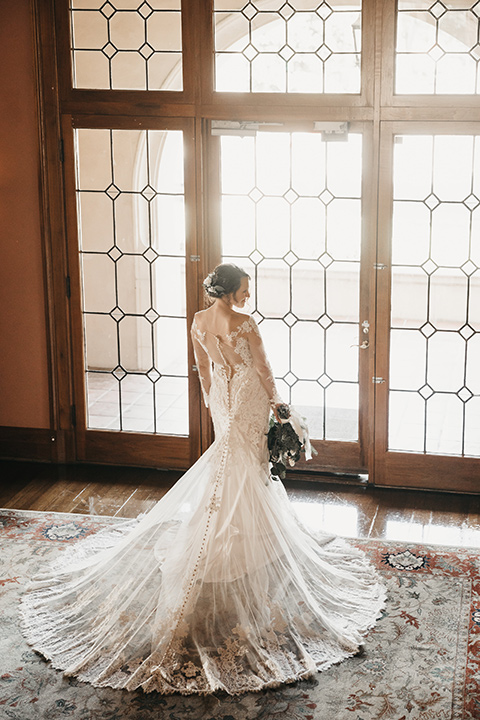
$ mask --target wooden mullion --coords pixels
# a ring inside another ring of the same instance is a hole
[[[444,109],[452,111],[455,107],[455,115],[471,108],[476,109],[477,113],[480,106],[480,95],[476,94],[466,95],[461,95],[434,94],[430,95],[393,95],[387,105],[397,108],[421,108],[422,110],[437,109]]]
[[[82,309],[82,297],[76,196],[74,134],[71,115],[63,115],[62,120],[62,130],[64,153],[65,201],[65,208],[68,254],[68,262],[71,296],[69,300],[72,351],[71,358],[74,397],[76,410],[76,426],[75,431],[77,455],[77,459],[83,459],[85,455],[86,411],[84,340]]]
[[[413,121],[409,122],[401,121],[384,122],[381,126],[388,128],[388,132],[392,134],[410,134],[423,135],[442,134],[455,135],[480,134],[480,120],[477,115],[477,120],[473,121],[469,120],[464,122],[458,121],[451,122],[447,121],[429,122],[431,121]]]
[[[213,92],[215,75],[214,70],[214,25],[213,20],[214,0],[196,0],[200,5],[198,16],[198,26],[199,36],[202,40],[198,49],[199,53],[200,80],[199,93],[199,100],[201,104],[211,103]]]
[[[451,127],[455,127],[457,123],[478,121],[480,115],[478,107],[446,107],[435,105],[437,106],[395,107],[382,107],[381,112],[381,117],[382,121],[399,122],[449,122]]]
[[[362,90],[361,94],[362,104],[369,107],[374,106],[375,90],[376,40],[378,31],[378,26],[376,25],[377,11],[379,0],[363,0],[361,13],[362,19],[361,69],[361,76]]]
[[[193,103],[189,109],[195,115],[195,107],[200,103],[202,82],[206,71],[206,66],[204,59],[207,43],[203,42],[203,37],[200,31],[205,25],[205,16],[210,0],[182,0],[182,26],[183,48],[183,69],[184,75],[185,101]],[[169,96],[164,99],[159,97],[160,102],[170,105],[173,104]]]
[[[248,105],[254,105],[259,108],[272,109],[272,108],[281,109],[292,108],[296,109],[303,108],[314,108],[320,110],[324,107],[337,108],[341,107],[350,108],[366,107],[367,103],[364,94],[353,94],[273,93],[239,93],[216,92],[209,95],[204,95],[204,101],[216,107],[230,105],[236,108]]]
[[[368,399],[368,416],[365,421],[368,426],[365,430],[366,454],[366,463],[368,470],[370,484],[376,484],[376,460],[377,386],[372,379],[379,374],[377,368],[377,353],[381,351],[381,337],[378,342],[378,296],[376,263],[378,263],[379,247],[380,242],[378,221],[380,209],[379,193],[380,189],[380,150],[382,99],[382,80],[384,75],[383,62],[385,50],[385,42],[383,30],[383,19],[384,3],[380,0],[376,0],[375,5],[374,30],[374,62],[373,73],[374,83],[373,110],[374,110],[371,141],[372,145],[370,158],[371,164],[371,183],[368,190],[370,197],[370,202],[367,222],[369,226],[367,231],[369,238],[365,272],[365,280],[368,285],[370,328],[370,350],[367,379]]]
[[[32,0],[32,9],[34,24],[34,45],[37,85],[40,157],[40,190],[42,201],[42,212],[41,216],[45,274],[48,333],[51,408],[52,428],[55,432],[55,449],[53,459],[59,462],[71,461],[75,457],[73,432],[71,421],[72,387],[70,364],[70,331],[66,282],[68,267],[65,240],[65,226],[63,196],[62,153],[59,111],[58,77],[54,9],[51,1]]]
[[[396,11],[397,3],[393,1],[387,2],[381,2],[381,0],[376,0],[382,5],[381,10],[381,33],[380,38],[376,37],[376,41],[379,41],[381,45],[381,103],[382,107],[390,106],[392,102],[394,87],[395,38],[396,18]]]
[[[184,92],[156,90],[130,90],[86,89],[70,87],[63,100],[62,108],[71,110],[73,106],[80,107],[94,106],[103,107],[117,108],[120,112],[145,110],[153,112],[163,106],[167,107],[177,105],[183,107],[193,104],[193,97],[187,96]]]
[[[204,120],[199,124],[202,152],[202,178],[203,230],[201,250],[202,264],[202,280],[221,260],[221,213],[220,198],[221,194],[220,165],[220,137],[211,135],[210,121]],[[202,404],[202,451],[206,450],[213,440],[213,428],[209,412]],[[199,305],[205,308],[206,300],[202,287],[200,287]]]
[[[366,340],[369,344],[367,349],[358,348],[359,364],[359,427],[360,463],[372,476],[373,470],[371,454],[374,438],[373,418],[374,396],[372,392],[371,378],[374,373],[375,357],[375,274],[373,269],[376,253],[376,222],[376,207],[378,179],[373,129],[371,122],[364,128],[363,137],[362,209],[362,231],[360,277],[360,313],[358,327],[358,341],[359,347]],[[368,332],[364,334],[362,324],[365,320],[369,323]]]
[[[184,166],[185,182],[186,238],[185,256],[186,278],[187,323],[187,337],[190,337],[189,330],[193,320],[193,315],[198,309],[198,301],[197,290],[199,283],[199,274],[198,269],[199,263],[195,259],[199,253],[198,244],[197,171],[196,135],[194,120],[184,121],[184,136],[185,158]],[[201,455],[201,427],[200,416],[202,399],[198,379],[198,374],[193,370],[195,363],[192,344],[189,340],[188,345],[188,375],[189,397],[189,455],[190,465]]]
[[[127,115],[102,115],[94,113],[79,113],[72,116],[72,127],[77,128],[125,129],[132,129],[143,130],[147,129],[156,130],[181,130],[189,133],[193,138],[193,121],[191,118],[179,117],[169,117],[161,116],[157,113],[156,117],[142,116],[137,113],[135,117]]]
[[[60,102],[62,107],[64,103],[69,96],[72,86],[72,60],[70,30],[70,21],[69,0],[53,0],[55,17],[56,41],[56,47],[58,63],[58,77]]]
[[[113,117],[117,115],[129,116],[135,119],[138,115],[155,117],[159,115],[163,117],[195,117],[195,105],[191,102],[182,103],[178,99],[156,96],[157,91],[138,91],[137,95],[132,97],[133,90],[126,95],[121,91],[74,91],[67,100],[62,102],[62,111],[74,115],[85,113],[90,114],[109,115]],[[90,99],[85,94],[91,95]]]
[[[375,484],[385,484],[385,457],[388,446],[388,420],[389,374],[390,316],[391,290],[391,247],[392,225],[393,191],[393,129],[382,124],[380,140],[379,173],[378,230],[377,255],[377,264],[387,266],[376,271],[377,278],[376,309],[376,351],[375,376],[384,379],[383,383],[374,384],[375,401]]]
[[[210,105],[204,105],[198,110],[202,117],[207,119],[230,120],[255,120],[267,122],[273,122],[284,121],[295,122],[324,120],[341,121],[367,121],[373,119],[373,108],[365,107],[333,106],[304,106],[300,105],[292,106],[264,106],[254,103],[254,98],[249,98],[249,102],[241,106],[237,106],[231,103],[220,106]]]

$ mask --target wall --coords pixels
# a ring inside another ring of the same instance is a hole
[[[0,9],[0,283],[0,425],[36,428],[49,428],[48,376],[45,301],[42,256],[39,191],[39,155],[36,110],[32,29],[29,0],[1,0]]]

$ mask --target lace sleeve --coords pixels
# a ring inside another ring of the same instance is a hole
[[[272,407],[277,404],[283,402],[277,391],[271,366],[268,360],[260,333],[257,325],[254,319],[250,317],[248,321],[248,331],[246,335],[249,344],[254,366],[260,378],[262,384],[266,391]]]
[[[203,344],[204,334],[201,333],[194,319],[191,328],[191,335],[195,359],[204,400],[206,407],[209,408],[209,397],[211,382],[211,360]]]

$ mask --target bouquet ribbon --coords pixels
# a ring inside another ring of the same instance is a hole
[[[290,407],[290,415],[288,419],[280,420],[281,424],[290,423],[304,448],[305,454],[305,458],[308,462],[312,457],[312,449],[309,434],[308,426],[305,420],[294,408]]]

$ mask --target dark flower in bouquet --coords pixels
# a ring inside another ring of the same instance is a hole
[[[288,420],[290,417],[290,408],[286,405],[282,405],[277,410],[278,417],[280,418],[280,423],[272,417],[267,437],[267,442],[270,455],[271,469],[272,479],[285,479],[287,466],[293,467],[300,458],[304,447],[292,425]]]

